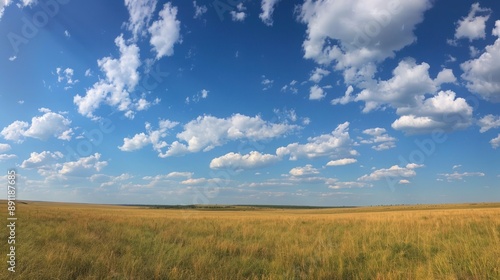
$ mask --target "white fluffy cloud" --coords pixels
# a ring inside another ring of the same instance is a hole
[[[376,127],[378,128],[373,128],[364,130],[363,133],[372,137],[370,139],[366,139],[359,141],[363,144],[373,144],[372,149],[379,151],[390,149],[396,147],[395,142],[397,139],[388,135],[386,129]]]
[[[4,127],[0,133],[2,135],[4,139],[12,141],[19,142],[17,143],[23,142],[25,129],[29,127],[29,125],[27,122],[21,121],[16,120],[11,124],[6,127]]]
[[[3,129],[0,134],[5,138],[3,139],[14,141],[19,143],[23,142],[25,137],[36,138],[36,139],[45,140],[52,136],[62,140],[71,140],[73,132],[72,128],[70,128],[71,121],[61,114],[53,112],[51,110],[44,108],[40,108],[39,111],[44,114],[40,116],[36,116],[32,118],[31,124],[21,121],[16,121]]]
[[[105,57],[98,60],[98,65],[107,78],[101,79],[90,88],[86,92],[85,96],[76,95],[73,100],[78,107],[78,112],[83,115],[92,118],[96,118],[93,113],[99,108],[103,102],[110,106],[115,107],[120,111],[125,111],[127,117],[133,117],[133,110],[136,105],[132,104],[129,93],[132,92],[139,81],[140,76],[138,72],[138,68],[141,64],[139,56],[139,49],[136,44],[127,45],[122,34],[114,40],[120,52],[120,58],[116,59],[109,57]]]
[[[498,21],[495,21],[495,26],[493,30],[492,31],[492,35],[499,37],[500,37],[500,20],[496,20]]]
[[[349,135],[348,129],[349,127],[349,122],[344,123],[339,125],[332,133],[308,138],[308,142],[305,144],[294,143],[290,144],[285,147],[279,147],[275,153],[280,157],[289,156],[290,160],[296,160],[300,158],[315,158],[325,156],[335,156],[339,157],[347,155],[357,155],[356,151],[351,149],[352,141]]]
[[[309,101],[310,100],[319,100],[323,99],[326,95],[326,94],[323,89],[317,85],[313,85],[310,89]]]
[[[451,69],[444,69],[440,72],[439,72],[437,76],[434,80],[436,86],[439,86],[446,83],[455,83],[457,79],[456,78]]]
[[[0,143],[0,153],[5,152],[11,149],[11,146],[8,144],[6,144]]]
[[[404,178],[408,178],[416,176],[415,168],[419,168],[424,166],[423,165],[413,164],[407,164],[404,168],[397,165],[395,165],[387,169],[382,169],[376,170],[370,174],[362,176],[357,180],[364,181],[378,181],[384,179]]]
[[[0,20],[3,15],[5,8],[11,4],[13,2],[10,0],[4,0],[0,1]]]
[[[329,64],[335,60],[337,69],[360,68],[367,64],[380,62],[389,57],[393,57],[395,52],[414,42],[416,38],[413,33],[415,26],[423,20],[423,13],[431,7],[431,2],[427,0],[406,1],[364,0],[353,1],[349,0],[330,1],[326,0],[306,0],[301,7],[299,18],[303,23],[307,24],[307,39],[303,42],[304,58],[315,60],[318,64]]]
[[[305,165],[307,166],[302,167],[298,167],[292,168],[289,172],[289,174],[296,177],[305,176],[309,176],[319,174],[319,171],[310,164]]]
[[[21,168],[30,169],[45,169],[50,168],[50,166],[56,163],[62,159],[64,155],[60,152],[56,151],[57,152],[44,151],[40,153],[34,152],[30,153],[30,158],[24,160],[20,166]]]
[[[471,41],[475,39],[485,38],[485,32],[486,22],[489,18],[490,14],[490,9],[480,7],[479,3],[475,3],[471,5],[471,9],[467,17],[463,18],[457,22],[457,27],[455,33],[455,39],[467,38]],[[485,15],[476,15],[480,13]]]
[[[223,156],[213,159],[210,163],[210,169],[226,169],[243,170],[260,168],[271,165],[280,159],[275,155],[267,154],[263,154],[257,151],[252,151],[248,154],[242,155],[243,154],[231,152]]]
[[[331,102],[332,105],[336,105],[340,104],[344,105],[348,103],[353,102],[355,98],[352,94],[354,90],[353,86],[349,85],[344,95],[344,96],[337,98],[333,99]]]
[[[392,127],[397,130],[401,130],[408,134],[420,134],[429,133],[437,129],[448,131],[464,129],[472,124],[472,116],[473,108],[462,98],[457,98],[453,91],[440,91],[436,96],[423,100],[419,106],[415,107],[403,107],[397,109],[397,114],[402,116],[399,119],[393,122]]]
[[[269,26],[273,25],[273,21],[272,17],[275,7],[280,0],[262,0],[261,4],[261,8],[262,12],[259,14],[259,18],[267,25]]]
[[[352,158],[344,158],[342,159],[329,161],[326,165],[329,166],[341,166],[356,163],[357,161],[356,159]]]
[[[101,171],[107,165],[107,161],[100,161],[101,154],[97,153],[90,156],[81,158],[76,161],[63,163],[61,169],[59,170],[59,174],[65,176],[73,176],[77,177],[90,176],[92,173]]]
[[[311,74],[309,81],[311,81],[315,83],[319,83],[323,78],[324,77],[331,73],[327,70],[319,67],[317,67]]]
[[[365,106],[362,112],[369,112],[387,104],[394,108],[405,107],[409,106],[413,107],[417,106],[420,101],[426,93],[434,93],[437,87],[434,81],[430,77],[428,71],[430,67],[428,63],[424,63],[417,65],[414,59],[406,59],[401,61],[393,71],[393,77],[385,81],[381,81],[376,84],[365,89],[358,94],[355,101],[365,101]]]
[[[491,129],[492,129],[500,127],[500,116],[495,116],[491,114],[485,116],[478,121],[478,125],[480,126],[480,132],[483,133]]]
[[[175,172],[171,172],[165,176],[167,177],[165,178],[191,178],[194,174],[191,172],[180,172],[176,171]]]
[[[458,98],[453,91],[438,91],[442,84],[457,81],[451,69],[443,69],[434,80],[429,75],[430,66],[426,63],[416,64],[414,59],[406,59],[399,62],[398,66],[393,71],[393,77],[388,80],[367,83],[367,87],[355,97],[354,101],[363,101],[365,104],[363,112],[367,113],[377,109],[383,109],[387,106],[394,108],[400,117],[392,125],[393,129],[402,130],[408,134],[430,133],[435,129],[442,129],[446,131],[451,131],[466,128],[472,123],[472,109],[463,98]]]
[[[472,92],[477,94],[487,101],[496,102],[496,103],[500,102],[500,64],[497,62],[500,61],[500,39],[497,39],[493,45],[489,45],[485,48],[485,52],[479,57],[465,62],[461,64],[461,67],[464,72],[461,77],[467,81],[467,88]]]
[[[239,3],[236,7],[236,10],[231,11],[230,13],[233,21],[244,21],[246,17],[246,13],[244,12],[246,9],[243,5],[243,3]]]
[[[13,154],[0,154],[0,162],[12,159],[17,158],[17,155]]]
[[[477,177],[475,176],[481,177],[485,176],[485,174],[481,172],[466,172],[462,173],[454,172],[455,173],[451,173],[437,174],[447,179],[448,182],[457,181],[464,181],[465,177]]]
[[[270,123],[264,120],[259,116],[251,117],[239,114],[236,114],[228,118],[219,118],[208,115],[200,116],[195,120],[191,121],[184,126],[184,131],[177,134],[178,141],[173,142],[165,156],[181,155],[190,152],[207,151],[222,145],[231,140],[242,140],[246,139],[254,141],[269,139],[280,137],[300,128],[300,126],[283,123]]]
[[[164,4],[163,9],[159,12],[160,19],[152,23],[148,30],[151,35],[150,42],[156,52],[156,59],[160,59],[164,56],[169,56],[173,55],[174,51],[174,45],[180,41],[180,21],[176,19],[177,13],[177,7],[172,6],[170,2]]]
[[[23,133],[24,136],[38,139],[45,140],[52,136],[57,137],[58,139],[70,141],[71,140],[72,134],[72,130],[69,126],[71,123],[71,121],[62,115],[58,113],[52,112],[48,109],[43,108],[38,111],[45,113],[44,115],[37,117],[32,118],[31,126]]]
[[[139,36],[143,36],[146,34],[145,30],[150,21],[153,14],[155,10],[157,4],[157,0],[125,0],[125,5],[129,12],[129,21],[127,27],[132,33],[134,40],[137,40]]]
[[[65,90],[66,88],[66,90],[72,88],[70,87],[80,81],[78,80],[73,80],[74,70],[70,68],[63,69],[59,67],[57,68],[56,69],[56,73],[58,77],[58,82],[61,83],[65,82],[66,84]]]
[[[495,150],[497,148],[500,147],[500,133],[498,136],[490,141],[490,143]]]
[[[167,137],[167,131],[175,127],[179,123],[166,120],[159,120],[159,129],[153,130],[151,124],[146,122],[145,126],[146,130],[146,133],[140,133],[136,134],[131,138],[124,138],[124,142],[123,145],[118,147],[120,150],[124,151],[129,152],[141,149],[148,145],[152,145],[153,149],[158,152],[160,157],[162,157],[162,148],[165,148],[168,144],[164,141],[160,139]]]

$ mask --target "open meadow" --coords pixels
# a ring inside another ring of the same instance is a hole
[[[182,209],[154,209],[142,207],[28,202],[17,205],[16,242],[16,273],[10,273],[5,267],[0,273],[0,279],[278,279],[500,279],[500,203],[451,205],[313,209],[290,209],[246,207]],[[2,252],[7,252],[7,230],[2,230]],[[6,222],[6,211],[1,211],[1,218]]]

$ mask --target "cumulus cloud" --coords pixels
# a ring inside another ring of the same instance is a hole
[[[492,35],[499,37],[500,37],[500,20],[496,20],[498,21],[495,21],[495,26],[493,30],[492,31]]]
[[[363,101],[365,105],[362,112],[367,113],[377,109],[394,108],[400,117],[392,125],[393,129],[402,130],[408,134],[419,134],[432,132],[435,128],[447,131],[459,130],[467,127],[472,123],[472,109],[463,98],[458,98],[453,91],[438,91],[442,84],[455,82],[456,78],[450,69],[442,69],[434,80],[429,75],[429,65],[424,62],[418,65],[414,59],[403,59],[393,71],[393,77],[388,80],[374,81],[367,83],[365,88],[353,99],[357,101]],[[340,103],[340,99],[335,102]]]
[[[401,130],[408,134],[420,134],[429,133],[437,129],[445,131],[453,131],[466,128],[472,124],[472,116],[473,108],[462,98],[457,98],[455,92],[451,91],[440,91],[436,96],[425,99],[419,106],[413,108],[409,107],[398,108],[396,112],[402,116],[391,124],[392,127],[397,130]]]
[[[359,141],[363,144],[373,144],[372,149],[379,151],[390,149],[395,147],[395,141],[397,141],[397,139],[388,135],[386,129],[377,127],[378,128],[373,128],[364,130],[363,133],[367,135],[371,136],[371,138]]]
[[[339,157],[347,155],[357,155],[356,151],[351,149],[352,141],[349,135],[348,129],[349,127],[349,122],[338,125],[332,133],[308,138],[308,142],[304,144],[294,143],[288,145],[284,147],[280,147],[276,150],[276,154],[280,157],[289,156],[289,160],[296,160],[300,158],[315,158],[325,156],[335,156]]]
[[[390,80],[381,81],[376,84],[365,89],[358,94],[355,101],[365,101],[365,106],[363,110],[366,113],[379,108],[386,104],[394,108],[405,107],[415,107],[426,93],[434,93],[437,88],[436,84],[430,77],[428,71],[430,67],[428,63],[424,63],[417,65],[414,59],[406,59],[401,61],[393,71],[393,76]]]
[[[485,39],[485,32],[486,22],[489,18],[491,10],[486,8],[481,8],[478,2],[471,5],[471,9],[468,16],[463,18],[457,22],[457,27],[455,33],[455,39],[467,38],[471,41],[475,39]],[[476,15],[480,13],[484,15]]]
[[[12,2],[12,0],[4,0],[0,1],[0,20],[3,15],[5,8],[11,4]]]
[[[160,120],[159,122],[158,129],[153,129],[150,123],[146,122],[145,125],[146,133],[143,132],[136,134],[131,138],[124,138],[124,142],[123,145],[118,147],[121,151],[129,152],[139,150],[148,145],[152,145],[153,149],[158,152],[160,157],[164,156],[161,149],[167,147],[167,143],[161,139],[167,137],[167,131],[173,128],[179,124],[168,120]]]
[[[411,182],[410,181],[406,179],[403,179],[399,181],[399,184],[410,184]]]
[[[326,165],[327,166],[341,166],[356,163],[357,161],[356,159],[352,158],[344,158],[342,159],[329,161]]]
[[[498,136],[490,141],[490,143],[495,150],[497,148],[500,147],[500,134],[498,134]]]
[[[298,167],[292,168],[289,172],[289,174],[296,177],[305,176],[309,176],[319,174],[319,171],[310,164],[305,165],[307,166],[302,167]]]
[[[107,165],[107,161],[100,161],[101,154],[95,153],[96,154],[81,158],[76,161],[68,162],[63,163],[61,168],[59,171],[59,175],[79,177],[90,176],[92,173],[101,171]]]
[[[50,166],[58,162],[64,157],[62,153],[57,151],[56,152],[44,151],[40,153],[34,152],[30,153],[30,158],[24,160],[20,166],[21,168],[30,169],[46,169],[50,168]]]
[[[73,79],[74,71],[74,70],[70,68],[63,69],[59,67],[57,68],[56,69],[56,73],[58,77],[58,82],[61,83],[65,82],[67,86],[65,88],[66,90],[72,88],[70,87],[80,81]]]
[[[159,14],[160,19],[152,23],[148,30],[151,35],[150,43],[153,47],[153,49],[156,53],[156,59],[160,59],[164,56],[169,56],[173,55],[174,51],[174,45],[180,41],[180,22],[177,18],[177,7],[172,6],[170,2],[163,5],[163,8]]]
[[[246,13],[244,12],[246,9],[243,5],[243,3],[239,3],[236,7],[236,10],[231,11],[230,13],[233,21],[244,21],[246,17]]]
[[[465,177],[481,177],[485,176],[485,174],[481,172],[467,172],[461,173],[455,172],[453,173],[449,173],[437,174],[440,176],[444,177],[448,182],[457,181],[465,181]]]
[[[0,153],[5,152],[11,149],[11,146],[8,144],[6,144],[0,143]]]
[[[443,69],[443,70],[439,72],[437,76],[434,80],[435,83],[438,87],[443,84],[448,83],[455,83],[457,79],[456,78],[451,69]]]
[[[331,72],[329,71],[319,67],[317,67],[311,74],[309,81],[311,81],[315,83],[319,83],[323,78],[324,77],[326,76]]]
[[[480,133],[483,133],[491,129],[497,128],[500,127],[500,116],[495,116],[491,114],[488,114],[482,118],[477,122],[480,127]]]
[[[236,140],[249,140],[254,141],[277,138],[285,135],[300,128],[299,126],[285,123],[272,123],[265,121],[259,116],[251,117],[239,114],[226,118],[219,118],[208,115],[200,116],[186,124],[183,131],[177,134],[178,141],[173,142],[164,156],[181,155],[190,152],[208,151],[229,141]]]
[[[354,90],[353,86],[350,85],[346,90],[346,91],[343,97],[336,98],[331,101],[332,106],[333,105],[337,105],[340,104],[344,105],[348,103],[352,102],[355,100],[355,96],[351,95],[352,94]]]
[[[313,60],[320,64],[326,65],[335,61],[336,70],[361,69],[368,65],[382,61],[389,57],[393,57],[395,52],[414,42],[416,38],[413,33],[415,26],[423,20],[423,13],[432,6],[430,0],[404,1],[364,0],[353,1],[347,0],[334,1],[322,0],[317,1],[306,0],[300,8],[299,19],[307,25],[306,39],[303,43],[304,58]]]
[[[0,133],[3,137],[4,139],[17,142],[18,143],[20,143],[24,141],[24,133],[29,126],[28,122],[20,121],[16,120],[11,124],[6,127],[4,127]]]
[[[273,25],[273,21],[272,17],[275,7],[280,0],[262,0],[261,4],[261,8],[262,12],[259,15],[259,17],[266,25],[271,26]]]
[[[416,176],[415,169],[423,167],[423,165],[413,164],[407,164],[406,166],[402,167],[395,165],[387,169],[382,169],[376,170],[370,174],[361,176],[358,180],[363,181],[378,181],[384,179],[404,178],[408,178]]]
[[[145,29],[151,20],[151,18],[154,13],[157,4],[157,0],[125,0],[125,5],[129,13],[129,22],[127,23],[127,27],[132,33],[134,40],[137,40],[139,36],[143,36],[146,35]]]
[[[317,85],[313,85],[310,89],[309,101],[310,100],[319,100],[323,99],[326,95],[326,94],[323,89]]]
[[[231,152],[223,156],[213,159],[210,163],[210,169],[223,169],[244,170],[260,168],[273,164],[280,159],[275,155],[267,154],[263,154],[257,151],[252,151],[248,154],[242,155],[243,154]]]
[[[485,51],[478,58],[469,60],[461,64],[461,69],[465,72],[460,76],[467,81],[467,85],[468,90],[479,95],[479,96],[488,101],[497,103],[500,102],[500,64],[497,62],[500,61],[500,39],[497,39],[493,45],[486,46]]]
[[[114,40],[120,52],[120,56],[117,60],[108,56],[98,60],[98,65],[107,78],[101,79],[93,85],[93,87],[87,90],[85,96],[81,96],[77,94],[72,101],[78,106],[78,112],[83,115],[94,119],[98,119],[93,113],[104,103],[110,106],[115,107],[120,111],[125,111],[127,117],[133,117],[133,109],[134,105],[130,98],[130,93],[138,83],[140,76],[138,72],[138,68],[141,64],[139,56],[139,47],[135,44],[127,45],[122,34]]]
[[[53,112],[46,108],[40,108],[39,111],[44,115],[32,117],[31,124],[21,121],[16,121],[4,128],[0,133],[5,138],[3,139],[14,141],[20,143],[24,141],[25,137],[35,138],[42,140],[46,140],[51,137],[55,137],[59,139],[69,141],[72,137],[73,131],[70,127],[71,121],[61,114]]]

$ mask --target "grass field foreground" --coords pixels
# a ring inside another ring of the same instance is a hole
[[[27,202],[18,206],[17,241],[17,263],[15,275],[4,269],[0,272],[0,279],[244,279],[500,279],[500,204],[456,205],[447,206],[383,207],[344,209],[241,209],[237,211],[148,209],[136,207]],[[2,230],[2,240],[7,240],[8,231]],[[0,217],[5,221],[7,211],[2,211]],[[3,242],[2,251],[7,252],[7,242]]]

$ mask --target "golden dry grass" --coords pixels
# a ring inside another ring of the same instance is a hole
[[[18,260],[15,276],[4,269],[0,272],[0,278],[5,279],[14,276],[18,279],[319,279],[500,279],[500,204],[357,208],[353,209],[316,209],[298,210],[264,209],[257,210],[250,208],[237,211],[183,210],[148,209],[131,207],[44,203],[29,202],[28,204],[18,204],[17,252]],[[1,211],[0,216],[6,222],[6,211]],[[2,239],[6,240],[8,232],[4,229]],[[6,241],[1,250],[7,252]]]

